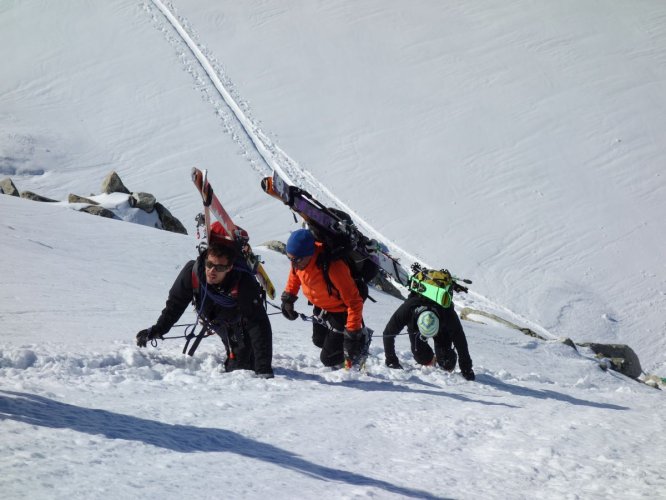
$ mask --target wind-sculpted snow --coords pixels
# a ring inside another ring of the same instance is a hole
[[[21,349],[11,352],[4,352],[0,351],[0,369],[7,368],[15,368],[20,370],[24,370],[33,366],[37,360],[37,357],[34,351],[29,349]]]

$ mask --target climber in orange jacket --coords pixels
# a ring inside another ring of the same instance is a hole
[[[363,300],[347,264],[342,260],[335,260],[328,262],[327,271],[322,267],[323,244],[316,241],[308,229],[300,229],[292,233],[287,243],[286,252],[292,266],[286,286],[282,296],[282,313],[287,319],[294,320],[299,316],[293,307],[301,288],[306,298],[314,305],[315,316],[321,322],[314,322],[312,342],[321,349],[320,359],[325,366],[335,366],[350,362],[357,357],[366,340],[367,333],[363,323]],[[325,279],[327,272],[329,280]]]

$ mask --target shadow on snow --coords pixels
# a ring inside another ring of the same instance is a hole
[[[276,374],[288,376],[291,380],[303,380],[314,381],[326,385],[350,388],[371,392],[403,392],[411,394],[422,394],[432,396],[445,397],[468,403],[474,403],[491,406],[502,406],[510,408],[519,408],[516,406],[505,403],[499,403],[469,398],[463,395],[444,391],[440,386],[419,380],[415,376],[403,382],[410,383],[415,383],[433,388],[438,390],[415,389],[415,388],[398,384],[393,381],[353,380],[331,381],[327,380],[322,376],[315,374],[307,374],[296,370],[281,368],[276,370]]]
[[[629,410],[628,407],[607,403],[601,403],[581,399],[555,391],[543,389],[531,389],[523,386],[513,385],[495,378],[486,374],[477,376],[477,382],[483,384],[487,385],[514,395],[525,397],[530,397],[540,399],[552,399],[580,406],[587,406],[600,409],[619,410]]]
[[[203,428],[186,425],[174,425],[98,409],[79,407],[32,394],[9,391],[0,391],[0,419],[9,419],[28,424],[58,429],[65,428],[94,435],[103,435],[110,439],[122,439],[136,441],[182,453],[203,452],[225,452],[259,460],[295,471],[320,480],[344,482],[351,485],[373,487],[407,497],[420,498],[439,498],[426,491],[395,485],[386,481],[371,478],[360,474],[324,466],[306,460],[287,450],[245,437],[235,432],[218,428]]]

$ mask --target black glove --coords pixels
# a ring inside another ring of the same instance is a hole
[[[386,358],[385,362],[386,366],[392,369],[403,369],[396,355],[392,355],[392,356],[387,355]]]
[[[343,345],[344,355],[345,359],[349,359],[353,360],[360,352],[362,347],[363,341],[362,329],[355,330],[351,331],[345,328],[343,338]]]
[[[294,304],[297,299],[297,297],[287,292],[283,292],[281,296],[282,303],[281,306],[281,310],[284,317],[292,321],[297,319],[299,315],[294,308]]]
[[[157,333],[153,333],[152,328],[144,329],[137,333],[136,338],[136,345],[141,348],[146,347],[149,340],[158,339],[156,338],[162,339],[162,335]]]

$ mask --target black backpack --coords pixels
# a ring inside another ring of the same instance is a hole
[[[361,296],[364,301],[369,298],[369,290],[368,283],[376,277],[379,272],[379,266],[369,255],[365,246],[369,241],[366,237],[359,232],[349,215],[344,211],[333,208],[327,208],[331,213],[340,220],[339,230],[334,231],[323,227],[315,222],[309,222],[309,228],[315,239],[323,244],[323,252],[318,256],[317,264],[322,270],[329,294],[339,295],[329,276],[330,263],[337,260],[343,260],[349,268]]]

